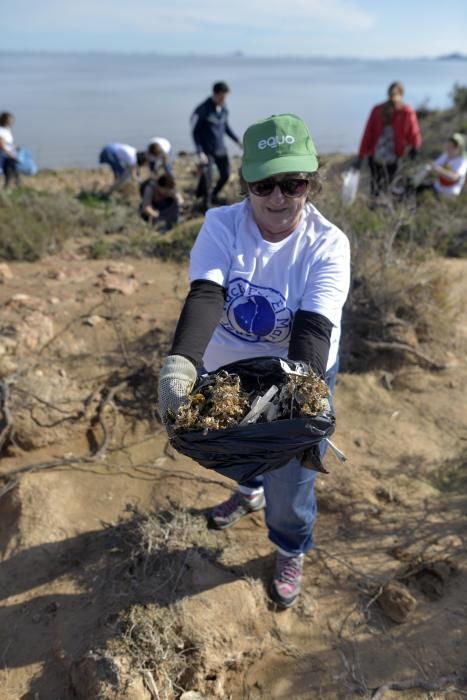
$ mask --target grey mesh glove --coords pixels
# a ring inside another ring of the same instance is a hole
[[[166,359],[159,376],[159,411],[163,422],[166,422],[166,415],[168,410],[176,413],[191,391],[197,379],[197,372],[195,367],[191,361],[180,355],[170,355]]]

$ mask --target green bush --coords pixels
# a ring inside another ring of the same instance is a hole
[[[19,188],[8,193],[2,194],[0,198],[0,258],[11,260],[19,260],[34,261],[45,255],[53,253],[61,248],[64,241],[74,233],[74,221],[79,213],[79,204],[72,198],[62,193],[57,193],[52,196],[24,188]]]
[[[149,254],[164,260],[171,260],[181,262],[188,259],[189,255],[203,222],[203,218],[200,217],[180,224],[167,234],[154,239],[150,247]]]
[[[64,191],[51,193],[25,188],[18,188],[0,194],[0,259],[33,261],[60,251],[66,239],[91,236],[96,239],[91,246],[91,257],[103,257],[108,251],[111,256],[112,246],[101,241],[104,235],[124,233],[126,237],[140,235],[147,230],[133,206],[105,201],[94,195],[76,197]]]
[[[450,95],[452,99],[454,106],[458,109],[462,111],[467,110],[467,86],[462,85],[455,83],[453,87],[452,91]]]
[[[101,237],[94,240],[88,247],[88,255],[92,258],[114,258],[130,256],[141,257],[157,257],[165,261],[171,261],[182,262],[188,260],[190,251],[203,222],[203,218],[198,218],[180,224],[167,233],[162,234],[147,226],[142,225],[127,236],[109,237],[105,238]]]

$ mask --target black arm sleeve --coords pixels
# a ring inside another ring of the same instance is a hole
[[[203,280],[195,280],[192,284],[184,304],[176,329],[170,353],[184,356],[192,362],[196,367],[200,367],[205,350],[221,317],[223,310],[225,289],[214,282]]]
[[[288,355],[289,359],[307,362],[318,375],[323,378],[325,377],[329,352],[332,323],[324,316],[320,314],[303,310],[298,310],[294,317]]]

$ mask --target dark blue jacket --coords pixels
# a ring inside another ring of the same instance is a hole
[[[218,108],[212,97],[209,97],[195,109],[191,118],[193,129],[193,137],[196,147],[197,152],[203,152],[208,155],[224,155],[227,153],[224,139],[226,133],[235,142],[240,143],[239,139],[229,126],[228,121],[228,111],[226,107]]]

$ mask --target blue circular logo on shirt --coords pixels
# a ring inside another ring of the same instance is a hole
[[[280,343],[286,340],[290,334],[292,317],[292,311],[287,308],[284,296],[272,288],[257,286],[239,277],[229,282],[226,297],[225,313],[220,325],[229,333],[248,342],[265,342]]]
[[[254,295],[245,301],[243,298],[237,303],[233,303],[232,308],[235,319],[239,327],[246,332],[259,336],[266,336],[275,328],[275,314],[269,301],[264,297]]]

